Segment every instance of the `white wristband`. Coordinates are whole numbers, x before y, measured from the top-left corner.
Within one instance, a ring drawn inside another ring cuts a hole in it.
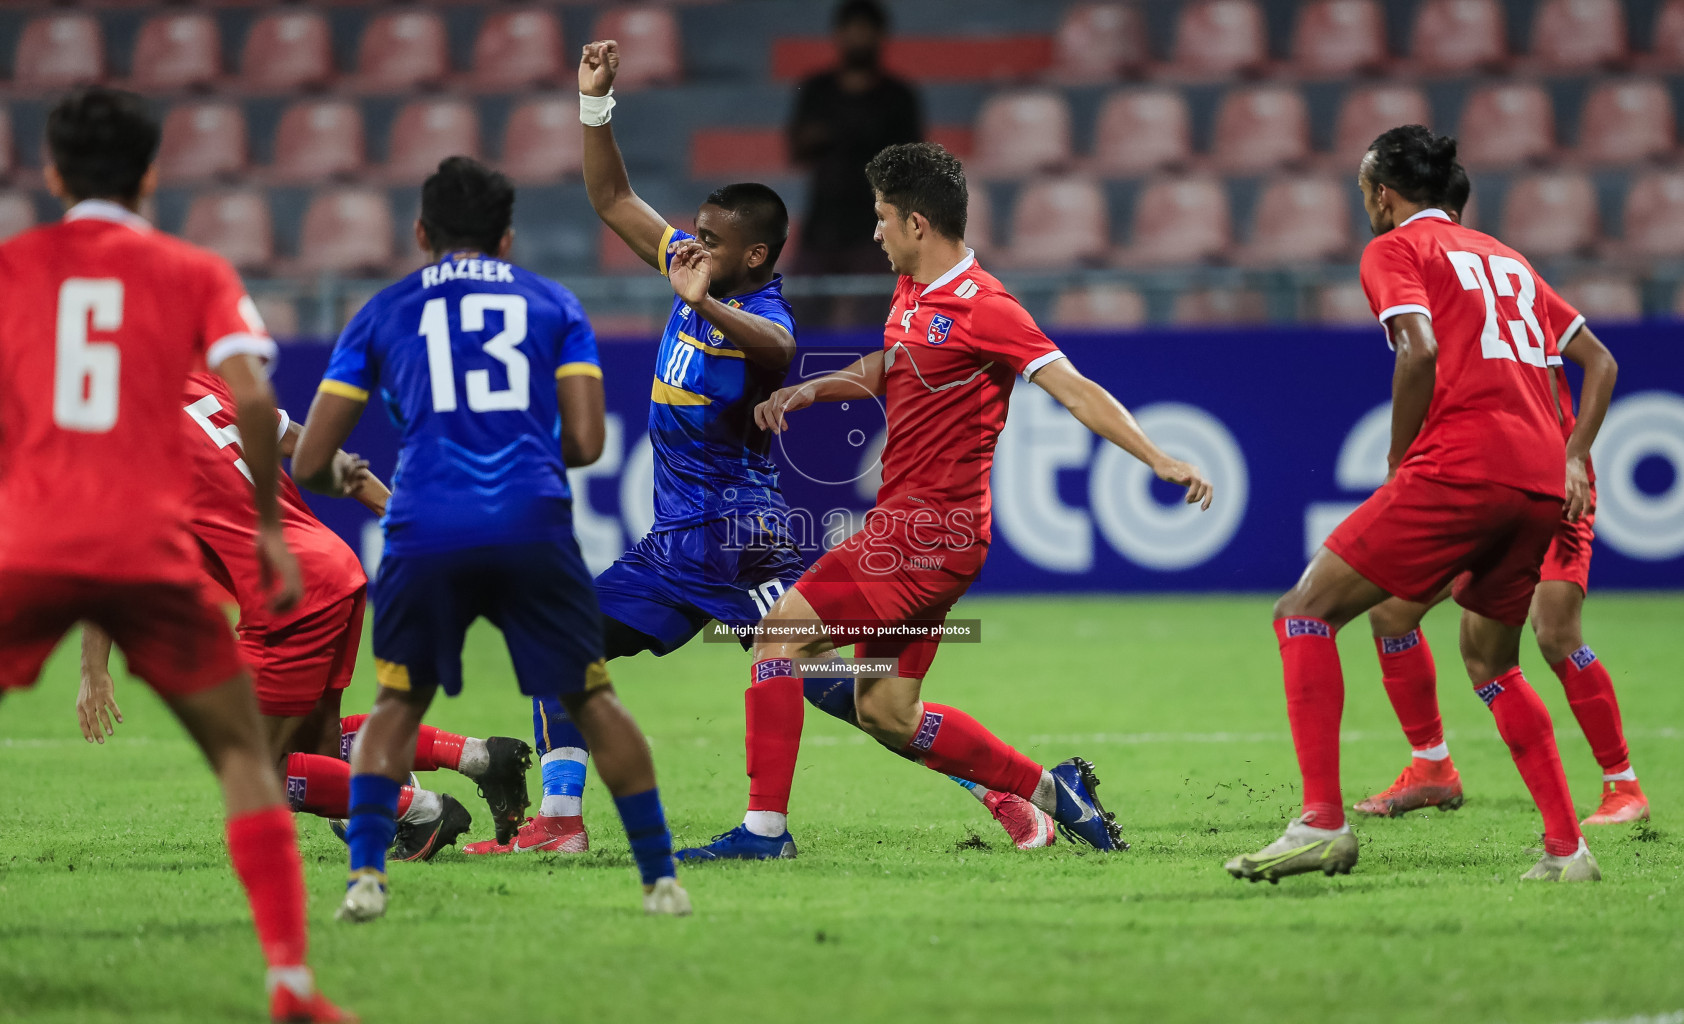
[[[581,93],[579,99],[579,113],[581,124],[588,126],[600,126],[608,123],[611,119],[611,112],[616,102],[611,88],[606,96],[592,96]]]

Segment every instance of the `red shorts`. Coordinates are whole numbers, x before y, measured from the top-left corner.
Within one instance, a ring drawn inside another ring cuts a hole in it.
[[[64,636],[79,621],[92,622],[108,632],[125,657],[129,669],[162,697],[183,697],[203,692],[245,673],[227,618],[205,599],[198,584],[102,581],[94,578],[12,571],[0,572],[0,692],[33,686],[46,660]]]
[[[927,634],[855,642],[856,658],[899,658],[898,677],[922,680],[933,661],[942,635],[934,630],[944,622],[949,611],[980,573],[989,545],[979,541],[946,543],[934,530],[909,525],[905,515],[868,514],[866,527],[819,558],[794,585],[843,647],[848,644],[839,638],[866,630],[910,626],[933,631]]]
[[[1455,600],[1466,609],[1514,627],[1525,623],[1546,551],[1561,522],[1562,500],[1491,483],[1445,480],[1424,476],[1405,468],[1353,512],[1326,541],[1326,547],[1383,590],[1405,600],[1429,605],[1456,576]]]
[[[252,669],[261,714],[277,718],[307,715],[327,692],[347,688],[353,675],[362,632],[366,589],[359,588],[354,594],[297,619],[280,628],[266,631],[248,630],[240,634],[239,650]]]
[[[1594,511],[1573,522],[1563,519],[1559,524],[1545,556],[1540,577],[1540,581],[1565,581],[1577,585],[1582,592],[1588,593],[1588,579],[1594,535]]]

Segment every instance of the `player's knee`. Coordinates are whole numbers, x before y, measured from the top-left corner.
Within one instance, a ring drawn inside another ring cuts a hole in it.
[[[1408,611],[1390,606],[1394,602],[1384,602],[1368,612],[1373,637],[1399,637],[1408,634],[1419,626],[1419,619]]]
[[[1555,665],[1567,658],[1583,644],[1582,635],[1576,622],[1542,616],[1535,616],[1533,622],[1534,631],[1540,652],[1548,664]]]
[[[917,705],[906,707],[877,695],[861,698],[856,697],[855,712],[860,728],[875,739],[898,749],[906,743],[915,733],[918,720]]]

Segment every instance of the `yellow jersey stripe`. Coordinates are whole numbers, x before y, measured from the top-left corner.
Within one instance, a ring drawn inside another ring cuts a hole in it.
[[[587,362],[573,362],[560,365],[556,371],[556,379],[574,376],[587,376],[601,380],[603,376],[601,369],[598,365]]]
[[[369,391],[344,382],[332,379],[323,379],[318,386],[319,392],[343,397],[362,402],[366,402],[369,397]]]
[[[704,406],[712,403],[708,397],[687,391],[655,378],[652,385],[651,399],[654,403],[676,406]]]
[[[657,252],[657,266],[663,276],[668,276],[670,256],[668,252],[668,247],[677,231],[677,229],[667,224],[660,240]]]
[[[684,332],[680,331],[677,335],[678,339],[682,342],[700,349],[707,355],[741,359],[745,359],[745,354],[741,350],[712,346],[701,341]]]

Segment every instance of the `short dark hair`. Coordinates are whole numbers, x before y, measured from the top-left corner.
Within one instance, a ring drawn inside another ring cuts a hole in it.
[[[774,267],[787,241],[789,233],[789,217],[786,205],[775,190],[761,183],[734,183],[717,188],[706,197],[705,203],[717,206],[732,214],[748,233],[750,243],[765,243],[768,247],[767,267]]]
[[[968,190],[962,163],[942,146],[934,143],[908,143],[886,147],[869,162],[865,170],[870,185],[883,201],[897,208],[903,217],[921,213],[938,233],[956,240],[963,239],[967,222]]]
[[[74,199],[106,198],[133,202],[139,195],[142,181],[157,152],[161,131],[143,99],[134,93],[92,85],[72,91],[54,107],[47,118],[46,139],[52,163]]]
[[[488,254],[494,253],[511,224],[516,192],[508,178],[501,173],[469,157],[460,155],[445,158],[423,184],[420,219],[429,244],[436,251],[469,246]]]
[[[1442,199],[1443,205],[1446,211],[1461,216],[1471,196],[1471,180],[1462,165],[1458,161],[1452,169],[1450,180]]]
[[[1391,129],[1379,136],[1368,149],[1374,156],[1372,180],[1392,189],[1412,203],[1441,201],[1448,193],[1453,172],[1457,165],[1457,142],[1453,137],[1436,134],[1422,125],[1407,125]]]
[[[833,18],[833,27],[840,29],[857,22],[866,22],[879,32],[886,32],[889,27],[889,15],[883,5],[875,0],[845,0],[837,6]]]

